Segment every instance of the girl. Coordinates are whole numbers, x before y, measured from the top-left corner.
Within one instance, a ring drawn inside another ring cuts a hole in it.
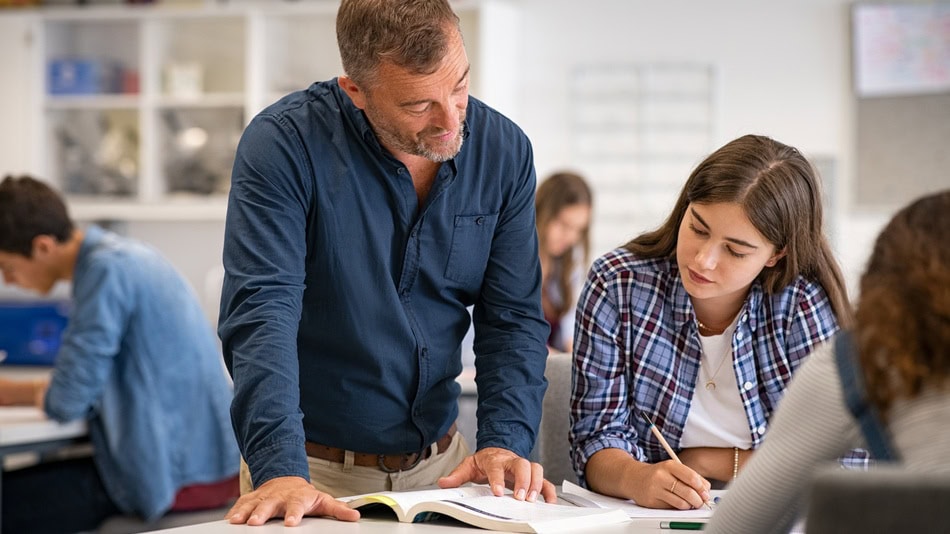
[[[538,188],[535,201],[537,230],[539,237],[539,253],[542,272],[542,304],[545,317],[551,328],[548,344],[551,349],[563,352],[571,352],[573,347],[574,317],[577,289],[586,269],[590,251],[589,233],[592,203],[591,190],[582,177],[574,173],[562,172],[548,177]]]
[[[851,316],[842,277],[823,233],[820,186],[815,171],[798,150],[766,137],[748,135],[728,143],[704,160],[690,175],[668,220],[658,228],[599,258],[592,267],[579,301],[571,417],[572,458],[580,481],[599,493],[635,500],[639,505],[657,508],[697,508],[709,499],[709,480],[730,481],[762,441],[769,420],[794,371],[815,346],[831,337]],[[683,462],[671,461],[640,412],[651,418]]]

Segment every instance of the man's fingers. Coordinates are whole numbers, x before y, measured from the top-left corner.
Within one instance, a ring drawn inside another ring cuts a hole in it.
[[[360,519],[360,514],[357,510],[350,508],[344,503],[333,498],[328,495],[323,495],[313,506],[311,515],[327,516],[344,521],[356,521]]]
[[[466,482],[472,481],[474,477],[474,473],[472,457],[468,457],[461,463],[448,475],[439,479],[437,483],[440,488],[454,488],[459,486]]]
[[[531,463],[531,478],[526,499],[530,502],[535,502],[542,489],[544,480],[543,471],[543,467],[538,463]]]
[[[229,522],[235,524],[261,525],[275,517],[283,517],[285,526],[298,526],[304,517],[314,515],[327,516],[346,521],[357,521],[360,516],[359,512],[350,508],[328,494],[318,491],[304,479],[297,477],[279,477],[266,482],[257,489],[239,498],[227,515]]]
[[[278,501],[271,499],[267,499],[260,501],[247,518],[246,524],[254,526],[264,525],[270,518],[277,516],[278,506]]]
[[[505,484],[506,480],[505,475],[505,467],[503,463],[493,463],[488,469],[486,474],[487,474],[488,483],[492,491],[495,496],[500,496],[504,495]]]
[[[306,512],[308,507],[304,501],[295,498],[290,500],[285,504],[284,517],[284,526],[297,526]]]
[[[245,523],[251,513],[260,501],[260,498],[252,497],[245,495],[238,499],[238,500],[227,513],[226,517],[230,523],[235,524]]]
[[[513,495],[516,500],[526,500],[530,488],[533,468],[531,462],[523,458],[513,458],[508,464],[508,470],[511,475]]]
[[[542,483],[542,487],[541,494],[543,497],[545,502],[550,503],[556,503],[557,501],[556,488],[553,483],[545,479]]]

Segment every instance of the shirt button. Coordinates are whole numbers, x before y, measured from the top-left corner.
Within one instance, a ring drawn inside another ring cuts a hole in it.
[[[738,340],[742,340],[744,336],[742,332],[741,331],[736,334],[736,339]]]
[[[748,314],[743,314],[741,318],[741,322],[746,322],[748,319]]]
[[[419,232],[417,228],[411,231],[411,235],[413,238],[417,237]]]
[[[756,430],[757,433],[761,435],[764,435],[766,431],[766,429],[765,425],[760,425]]]
[[[482,225],[484,222],[484,217],[477,217],[475,221],[476,225]]]
[[[421,352],[421,354],[422,358],[426,358],[428,355],[428,350],[427,348],[423,348]]]
[[[748,381],[743,384],[743,387],[746,392],[747,391],[751,390],[754,386],[754,385],[752,382]]]
[[[404,173],[404,169],[402,168],[398,168],[397,171],[398,174],[402,175]]]

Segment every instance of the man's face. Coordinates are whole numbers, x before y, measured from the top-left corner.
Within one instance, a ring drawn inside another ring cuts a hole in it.
[[[350,95],[356,105],[364,111],[382,145],[396,156],[407,155],[421,157],[438,163],[452,159],[460,150],[463,140],[463,124],[466,114],[469,84],[469,64],[460,35],[453,30],[448,51],[438,69],[431,74],[419,75],[385,61],[380,65],[375,82],[372,87]]]
[[[14,285],[43,294],[48,294],[58,280],[52,272],[47,265],[35,256],[31,258],[15,253],[0,251],[0,270],[3,274],[4,283]]]

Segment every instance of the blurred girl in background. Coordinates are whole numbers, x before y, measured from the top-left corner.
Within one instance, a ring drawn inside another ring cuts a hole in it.
[[[536,194],[536,219],[539,242],[539,253],[542,272],[542,304],[545,317],[551,327],[548,343],[550,349],[562,352],[571,352],[573,348],[574,320],[578,289],[586,272],[590,251],[589,231],[592,207],[591,189],[581,176],[568,172],[559,172],[548,177],[539,187]]]

